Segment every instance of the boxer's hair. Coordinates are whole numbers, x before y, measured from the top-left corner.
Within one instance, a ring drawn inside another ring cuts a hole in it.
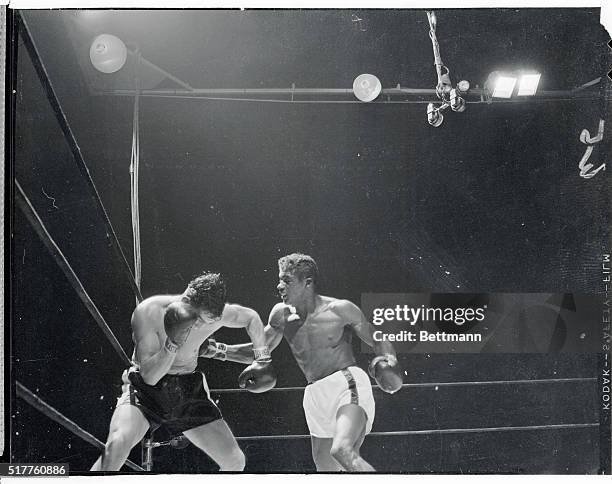
[[[188,283],[186,294],[189,299],[190,303],[196,307],[209,311],[214,317],[218,317],[222,314],[226,301],[227,292],[225,282],[222,275],[219,273],[205,271]]]
[[[294,253],[283,257],[278,260],[279,269],[284,272],[290,272],[298,276],[299,279],[302,280],[307,277],[311,278],[315,286],[318,282],[319,278],[319,272],[317,264],[311,256],[299,253]]]

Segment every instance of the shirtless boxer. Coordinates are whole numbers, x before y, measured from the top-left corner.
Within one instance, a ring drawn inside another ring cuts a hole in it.
[[[133,312],[131,323],[135,346],[130,369],[123,372],[123,394],[119,399],[111,420],[109,433],[104,452],[92,467],[92,471],[120,470],[131,450],[143,437],[151,424],[164,425],[173,436],[181,434],[212,458],[223,471],[242,471],[245,464],[245,457],[216,405],[212,402],[204,375],[196,370],[198,354],[202,343],[221,327],[245,328],[252,342],[251,360],[255,360],[239,377],[240,386],[254,392],[265,391],[273,387],[276,381],[269,351],[265,343],[264,327],[258,314],[253,310],[239,305],[226,303],[226,290],[221,274],[206,272],[190,282],[184,294],[153,296],[140,303]]]
[[[308,382],[304,392],[303,406],[311,437],[313,459],[318,471],[374,471],[373,467],[361,457],[359,452],[365,436],[371,430],[375,412],[375,407],[370,380],[367,374],[356,365],[351,342],[352,332],[372,347],[377,355],[370,364],[370,373],[385,392],[393,393],[401,388],[402,378],[393,347],[389,342],[375,342],[372,337],[373,327],[366,319],[361,310],[351,302],[321,295],[317,291],[318,268],[315,261],[307,255],[292,254],[279,259],[279,283],[277,288],[283,302],[273,306],[265,331],[266,342],[272,350],[276,348],[284,336]],[[201,356],[246,363],[252,362],[252,344],[226,346],[212,340]]]

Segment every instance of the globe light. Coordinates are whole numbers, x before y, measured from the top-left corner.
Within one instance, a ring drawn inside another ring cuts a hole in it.
[[[94,68],[101,72],[109,74],[117,72],[125,65],[127,58],[127,49],[123,41],[114,35],[106,34],[101,34],[94,39],[90,47],[90,59]]]

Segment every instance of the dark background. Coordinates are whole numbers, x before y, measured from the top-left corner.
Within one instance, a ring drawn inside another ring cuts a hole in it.
[[[203,268],[220,270],[228,276],[231,301],[256,308],[264,320],[276,300],[277,257],[296,250],[314,255],[321,267],[323,293],[359,302],[362,292],[600,292],[600,259],[607,241],[609,170],[589,180],[578,177],[578,163],[585,149],[578,136],[584,127],[593,135],[608,106],[597,96],[590,100],[533,101],[521,103],[470,104],[465,113],[448,113],[441,128],[428,126],[424,104],[308,104],[143,98],[140,111],[141,165],[140,190],[143,294],[177,293]],[[291,87],[349,88],[358,73],[375,73],[386,87],[434,88],[436,80],[425,10],[325,11],[35,11],[22,12],[123,247],[131,261],[129,177],[133,98],[95,95],[98,89],[130,86],[129,65],[114,77],[98,74],[86,63],[89,44],[98,33],[112,33],[139,47],[144,57],[197,88]],[[119,389],[122,363],[21,213],[16,211],[12,231],[12,377],[103,441]],[[18,37],[15,77],[14,174],[126,351],[132,353],[129,318],[135,302],[25,48]],[[503,68],[534,68],[542,72],[541,89],[571,89],[606,74],[608,38],[599,23],[599,9],[438,10],[438,36],[442,57],[455,82],[463,78],[481,86],[490,71]],[[363,456],[382,472],[595,473],[601,471],[598,427],[593,428],[366,438]],[[591,380],[578,384],[471,386],[405,390],[391,397],[378,392],[376,431],[513,426],[598,422],[597,387]],[[598,376],[596,354],[458,355],[405,355],[406,382],[475,381]],[[87,470],[99,452],[16,398],[11,408],[11,458],[18,462],[69,462],[73,470]],[[306,434],[300,391],[262,395],[224,394],[219,397],[222,411],[237,435]],[[307,439],[243,441],[248,471],[314,471]],[[217,467],[192,447],[182,451],[156,450],[156,472],[208,472]],[[281,387],[306,384],[284,342],[274,354]],[[233,388],[241,365],[203,361],[211,388]],[[244,331],[222,330],[217,339],[229,342],[246,341]],[[598,145],[589,161],[597,167],[604,161],[608,143]]]

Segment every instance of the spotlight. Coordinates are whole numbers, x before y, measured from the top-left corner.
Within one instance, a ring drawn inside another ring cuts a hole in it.
[[[466,103],[464,99],[460,96],[457,89],[452,89],[450,92],[450,106],[453,111],[457,112],[461,112],[465,111],[466,107]]]
[[[494,88],[492,94],[493,97],[500,98],[511,98],[517,79],[513,77],[505,76],[499,76],[496,80]]]
[[[517,81],[519,85],[517,95],[520,96],[532,96],[536,93],[541,75],[536,72],[525,73],[524,71],[519,70],[511,72],[506,72],[494,71],[489,75],[485,84],[485,90],[489,97],[510,99],[514,93]]]
[[[427,118],[429,124],[435,127],[439,127],[443,122],[444,117],[440,109],[436,108],[433,103],[429,103],[427,107]]]
[[[114,73],[121,69],[125,64],[127,57],[127,49],[124,43],[118,37],[108,34],[101,34],[94,39],[90,48],[90,59],[94,68],[103,73]]]
[[[540,80],[541,74],[537,73],[531,73],[529,74],[522,74],[520,78],[518,91],[517,96],[531,96],[535,95]]]
[[[355,96],[362,102],[370,102],[374,100],[378,97],[382,90],[381,82],[375,75],[369,74],[361,74],[354,79],[353,86],[353,91]]]

